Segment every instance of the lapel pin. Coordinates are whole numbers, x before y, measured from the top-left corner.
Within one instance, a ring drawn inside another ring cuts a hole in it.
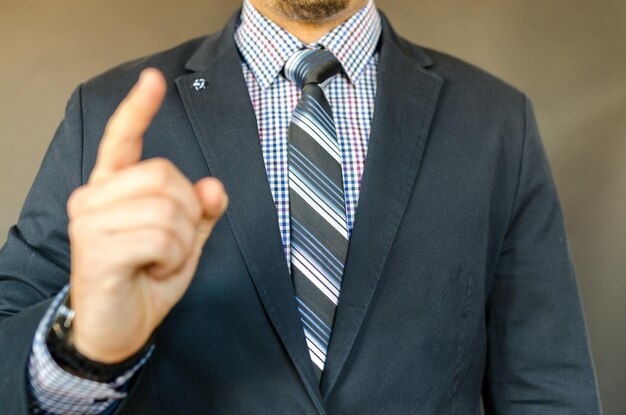
[[[197,78],[199,79],[195,79],[192,85],[195,90],[198,91],[205,89],[206,85],[206,82],[204,78]]]

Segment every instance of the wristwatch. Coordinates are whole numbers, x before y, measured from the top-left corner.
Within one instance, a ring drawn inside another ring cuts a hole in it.
[[[79,352],[75,347],[72,340],[72,328],[74,313],[70,305],[69,291],[65,301],[59,308],[46,337],[46,344],[52,357],[59,366],[66,371],[82,378],[99,382],[110,383],[136,366],[146,355],[154,342],[155,332],[142,348],[127,359],[121,362],[113,364],[108,364],[91,360]]]

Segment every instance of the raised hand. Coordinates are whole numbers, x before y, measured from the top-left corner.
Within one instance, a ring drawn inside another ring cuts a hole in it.
[[[119,362],[130,356],[142,347],[155,329],[184,294],[195,272],[203,245],[227,206],[227,197],[221,182],[212,178],[204,178],[194,185],[169,161],[158,158],[141,161],[143,136],[164,99],[166,86],[163,76],[155,69],[145,69],[138,81],[110,118],[101,142],[96,163],[88,183],[75,191],[68,200],[69,232],[71,255],[71,305],[74,310],[73,341],[78,350],[90,359],[106,363]]]

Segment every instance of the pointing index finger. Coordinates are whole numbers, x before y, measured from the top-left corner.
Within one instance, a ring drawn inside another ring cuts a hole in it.
[[[117,108],[109,120],[102,138],[98,152],[97,161],[89,181],[97,181],[123,168],[138,162],[141,158],[143,135],[148,128],[159,109],[165,95],[166,87],[166,82],[161,72],[153,68],[143,70],[137,82]]]

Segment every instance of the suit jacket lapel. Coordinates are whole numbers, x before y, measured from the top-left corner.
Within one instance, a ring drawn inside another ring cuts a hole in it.
[[[281,240],[276,209],[272,197],[265,170],[255,116],[245,81],[241,71],[241,61],[233,37],[238,16],[237,12],[217,38],[208,38],[186,65],[188,69],[194,72],[177,78],[176,82],[189,118],[211,173],[224,183],[230,202],[226,215],[266,311],[292,361],[319,411],[323,412],[320,393],[308,353]]]
[[[342,287],[324,372],[321,383],[322,396],[328,397],[339,376],[358,333],[373,295],[416,178],[443,78],[422,69],[431,64],[430,58],[414,46],[403,51],[403,41],[396,36],[388,22],[383,15],[383,30],[381,39],[377,86],[377,95],[367,156],[357,211],[349,248]]]

